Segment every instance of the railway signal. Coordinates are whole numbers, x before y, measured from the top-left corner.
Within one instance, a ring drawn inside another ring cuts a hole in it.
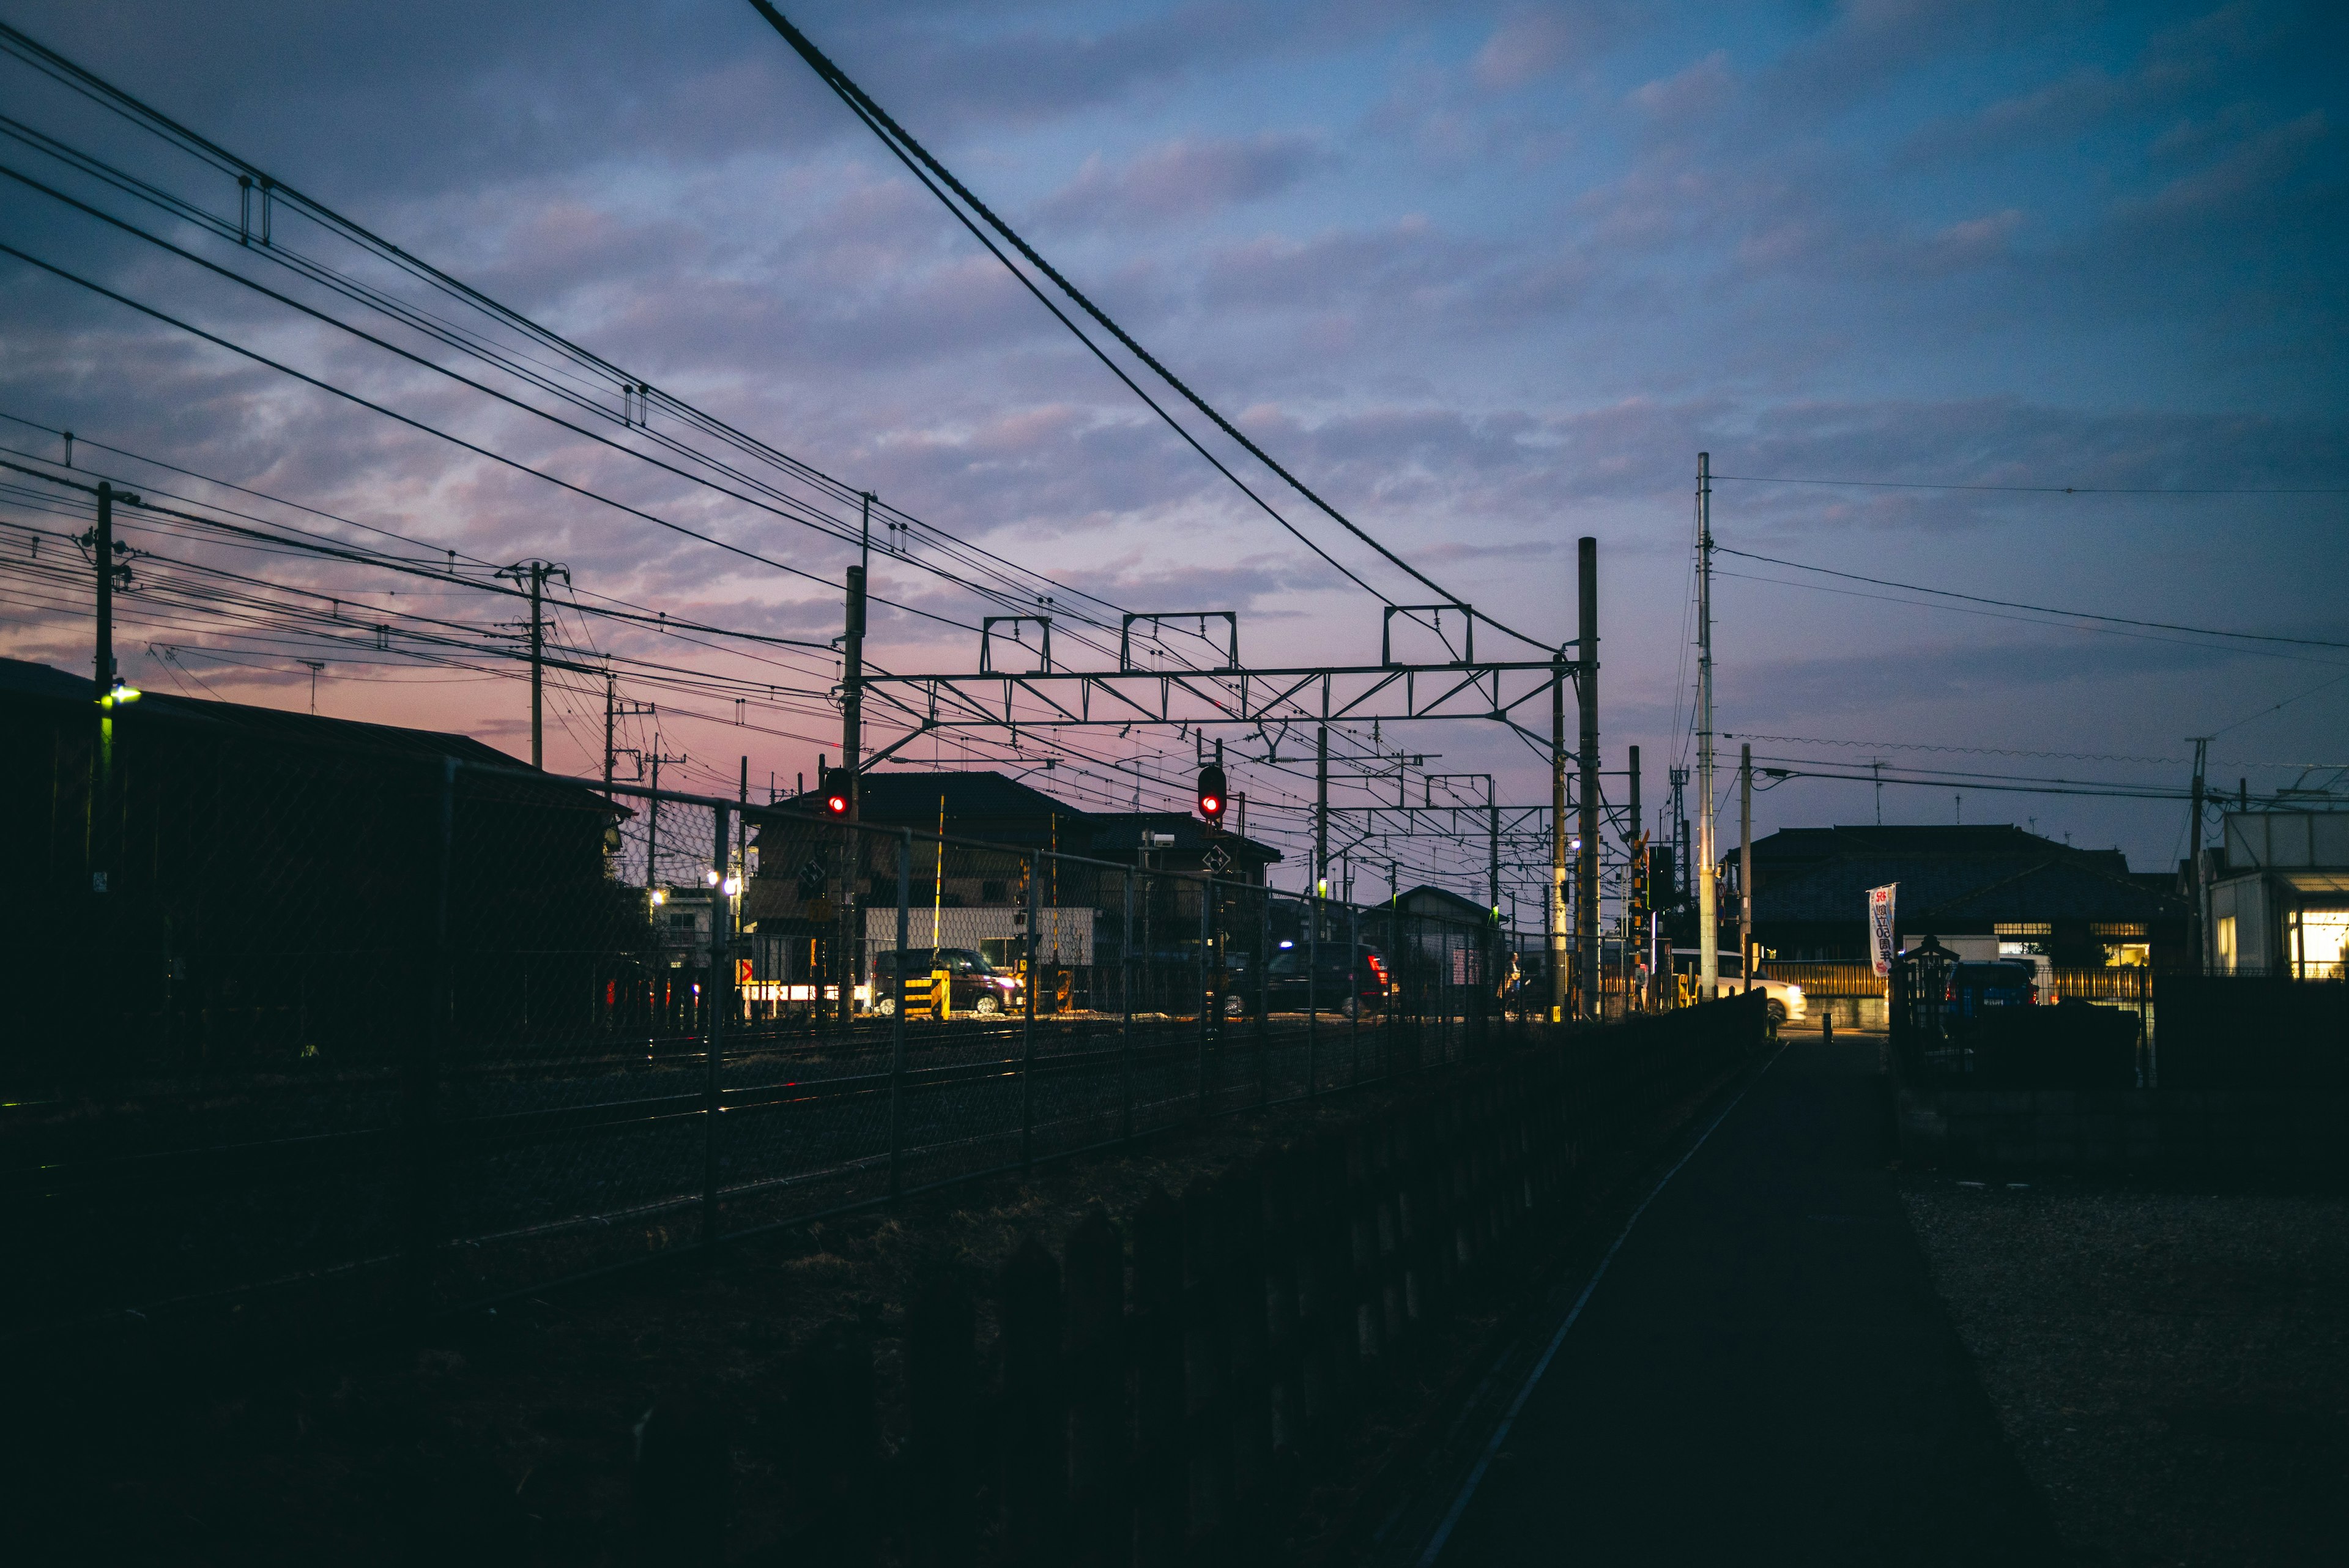
[[[1226,774],[1220,766],[1210,763],[1200,770],[1197,784],[1197,805],[1201,816],[1210,824],[1220,825],[1228,803]]]

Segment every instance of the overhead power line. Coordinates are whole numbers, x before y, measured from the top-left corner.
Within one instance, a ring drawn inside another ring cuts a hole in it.
[[[1715,544],[1717,553],[1847,580],[1973,603],[2075,619],[2211,637],[2333,649],[2349,649],[2349,642],[2211,628],[2022,603],[1885,579],[1747,552]]]
[[[1143,347],[996,213],[767,0],[750,0],[754,7],[863,122],[903,158],[909,155],[1077,306],[1184,400],[1318,509],[1391,565],[1453,605],[1465,608],[1465,602],[1374,538],[1285,467]],[[1486,616],[1486,624],[1528,645],[1547,649],[1552,646]],[[1154,401],[1145,399],[1161,418],[1190,440]],[[1298,532],[1276,513],[1272,514],[1294,534]],[[1054,314],[1074,331],[1074,327],[1055,309]],[[1019,272],[988,245],[1009,270]]]
[[[2349,494],[2349,487],[2137,487],[2079,485],[2033,485],[1744,476],[1713,473],[1712,481],[1812,486],[2027,493],[2151,496],[2322,495]]]

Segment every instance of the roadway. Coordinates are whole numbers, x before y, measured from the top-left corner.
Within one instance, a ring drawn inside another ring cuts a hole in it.
[[[1888,1159],[1879,1035],[1841,1032],[1831,1045],[1809,1033],[1795,1035],[1640,1212],[1607,1263],[1573,1272],[1427,1481],[1411,1523],[1390,1533],[1374,1558],[1458,1567],[1527,1563],[2034,1564],[2062,1561],[2046,1509],[2013,1457],[1931,1284]],[[1532,1365],[1551,1344],[1556,1351],[1526,1393]]]

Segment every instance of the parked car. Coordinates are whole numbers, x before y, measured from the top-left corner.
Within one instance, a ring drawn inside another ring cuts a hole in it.
[[[1996,1010],[2034,1005],[2040,999],[2034,967],[2025,961],[1961,961],[1951,968],[1945,995],[1946,1014],[1951,1021],[1978,1019]]]
[[[970,949],[906,949],[907,972],[918,983],[942,968],[949,974],[949,1005],[952,1010],[987,1015],[999,1014],[1019,1004],[1021,979],[995,969],[980,952]],[[874,961],[874,1000],[871,1011],[885,1016],[895,1015],[900,988],[895,984],[897,951],[892,947],[876,951]]]
[[[1355,949],[1359,960],[1350,975],[1345,945],[1341,942],[1323,945],[1319,950],[1319,963],[1309,963],[1309,949],[1300,945],[1278,950],[1265,969],[1261,988],[1255,975],[1240,966],[1230,971],[1223,1007],[1226,1017],[1246,1017],[1257,1006],[1259,988],[1271,1012],[1303,1012],[1309,1006],[1350,1019],[1363,1013],[1384,1012],[1392,992],[1391,976],[1383,954],[1367,944]]]
[[[1723,951],[1717,955],[1717,973],[1723,992],[1740,992],[1749,989],[1762,991],[1766,997],[1765,1009],[1774,1023],[1782,1023],[1806,1017],[1806,1002],[1801,985],[1770,977],[1757,969],[1749,988],[1745,981],[1741,956],[1733,951]],[[1673,949],[1672,961],[1675,973],[1689,976],[1692,984],[1701,969],[1701,952],[1695,949]]]

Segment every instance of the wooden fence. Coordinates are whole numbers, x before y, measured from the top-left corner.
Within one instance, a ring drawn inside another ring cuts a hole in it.
[[[1402,1398],[1451,1318],[1515,1279],[1603,1157],[1645,1133],[1764,1043],[1768,1026],[1756,997],[1557,1033],[1549,1044],[1485,1066],[1427,1077],[1424,1095],[1241,1164],[1174,1197],[1157,1192],[1118,1224],[1098,1210],[1066,1236],[1058,1256],[1030,1236],[993,1283],[999,1339],[982,1357],[975,1283],[957,1272],[936,1272],[914,1294],[903,1327],[903,1438],[885,1458],[870,1326],[833,1324],[798,1352],[790,1406],[797,1504],[805,1511],[794,1557],[872,1563],[891,1541],[895,1559],[923,1566],[991,1562],[1152,1567],[1215,1555],[1267,1559],[1282,1511],[1316,1475],[1327,1475],[1363,1421]],[[664,1422],[654,1411],[638,1485],[644,1525],[671,1543],[702,1542],[679,1560],[719,1562],[724,1541],[708,1516],[723,1503],[691,1465],[655,1456],[702,1452],[688,1409]]]
[[[1772,961],[1762,965],[1760,971],[1768,977],[1801,986],[1807,998],[1883,998],[1886,994],[1886,981],[1877,976],[1868,963]],[[2055,1000],[2071,999],[2136,1003],[2151,999],[2154,971],[2143,967],[2116,966],[2096,968],[2058,968],[2050,971]]]

